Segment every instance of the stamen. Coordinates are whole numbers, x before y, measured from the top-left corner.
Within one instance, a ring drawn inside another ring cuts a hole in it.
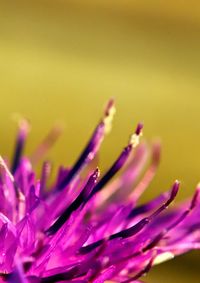
[[[152,158],[151,163],[145,173],[143,177],[139,183],[129,197],[129,201],[130,200],[134,203],[136,203],[145,190],[146,190],[153,179],[157,171],[157,168],[159,164],[160,158],[160,143],[157,142],[153,144],[152,149]]]
[[[43,164],[41,174],[40,189],[41,193],[45,193],[44,192],[46,188],[46,184],[48,179],[51,172],[51,163],[49,161],[45,161]]]
[[[142,133],[141,131],[143,126],[142,124],[138,124],[135,132],[131,137],[127,146],[124,148],[122,152],[114,163],[104,176],[103,176],[97,184],[89,197],[91,198],[94,194],[100,191],[111,179],[124,165],[130,155],[131,152],[134,147],[136,147],[139,141],[139,135],[140,137]]]
[[[158,206],[158,204],[163,203],[163,201],[165,201],[167,197],[167,195],[168,194],[164,193],[160,195],[159,196],[152,200],[147,203],[143,204],[133,208],[130,212],[130,213],[127,218],[132,218],[132,219],[138,216],[138,215],[146,213]]]
[[[177,180],[176,180],[173,185],[172,188],[170,196],[168,200],[157,210],[153,213],[151,217],[152,219],[154,218],[164,210],[168,208],[169,204],[174,200],[177,194],[180,187],[180,182]]]
[[[9,177],[12,183],[13,181],[14,183],[14,178],[7,166],[5,162],[1,156],[0,155],[0,174],[3,175],[1,173],[3,172],[1,170],[5,170],[4,171]]]
[[[176,220],[166,228],[160,233],[155,236],[153,240],[142,249],[142,252],[146,252],[147,250],[151,249],[158,244],[161,239],[168,233],[173,229],[179,225],[197,205],[199,201],[200,189],[200,184],[198,184],[194,195],[190,203],[189,208],[184,211],[183,212],[178,218],[177,220]]]
[[[199,185],[198,183],[197,188],[191,201],[189,208],[185,210],[179,218],[166,229],[167,233],[168,232],[181,223],[186,217],[197,205],[199,201],[200,189],[200,183]]]
[[[18,167],[20,162],[21,156],[22,156],[25,144],[26,138],[30,128],[29,123],[26,119],[21,119],[19,122],[19,131],[17,137],[14,153],[13,160],[12,164],[11,169],[12,174],[14,174]]]
[[[103,119],[100,122],[96,128],[92,136],[87,145],[78,159],[72,168],[69,173],[59,185],[58,190],[61,190],[65,188],[71,181],[77,173],[81,170],[83,166],[90,162],[95,156],[98,151],[103,140],[106,134],[110,131],[112,123],[113,118],[116,110],[115,111],[114,101],[110,100],[106,108]]]
[[[38,162],[40,160],[44,157],[49,150],[55,143],[58,139],[62,133],[63,131],[63,125],[59,124],[53,127],[44,139],[35,150],[30,158],[33,165],[36,165]]]
[[[132,135],[131,136],[129,142],[129,144],[131,144],[133,148],[137,146],[139,144],[140,136],[142,136],[142,134],[143,124],[141,123],[140,122],[137,126],[137,127],[134,134]]]
[[[116,112],[115,103],[113,99],[111,99],[108,103],[105,110],[105,114],[103,120],[104,125],[105,123],[105,133],[107,134],[111,131],[112,127],[112,123],[114,116]]]
[[[49,229],[44,232],[49,236],[55,234],[66,222],[74,211],[78,209],[79,207],[84,206],[88,197],[88,196],[93,189],[96,183],[100,173],[99,169],[97,168],[91,176],[90,176],[88,181],[84,188],[78,196],[65,210],[54,223]]]
[[[123,202],[123,200],[127,200],[129,197],[131,190],[130,192],[130,187],[134,184],[142,172],[147,160],[148,154],[148,149],[145,143],[141,143],[140,145],[134,153],[127,161],[123,168],[122,167],[121,173],[108,184],[107,183],[106,187],[99,197],[100,200],[98,204],[99,208],[99,210],[103,211],[105,207],[110,206],[113,202],[117,204]]]
[[[154,265],[160,264],[164,262],[174,258],[174,254],[170,252],[165,252],[160,254],[159,254],[156,256],[154,261],[153,264]]]

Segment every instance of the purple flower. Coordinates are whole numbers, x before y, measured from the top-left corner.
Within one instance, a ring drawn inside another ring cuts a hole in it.
[[[94,169],[95,159],[105,135],[109,132],[115,111],[114,103],[112,99],[108,104],[103,117],[95,129],[91,138],[80,156],[71,168],[60,167],[54,181],[49,186],[49,177],[51,169],[51,163],[46,160],[43,164],[39,180],[33,168],[55,141],[59,133],[59,129],[53,129],[36,150],[30,158],[23,156],[23,151],[28,131],[28,123],[24,120],[20,123],[13,160],[11,164],[0,158],[0,282],[29,283],[76,282],[76,283],[91,282],[100,283],[109,280],[113,282],[137,282],[153,265],[169,259],[175,256],[200,247],[200,210],[199,199],[200,185],[195,191],[193,197],[168,210],[179,191],[179,182],[175,181],[171,189],[142,205],[138,205],[138,201],[144,190],[148,187],[156,172],[160,157],[160,147],[157,142],[150,146],[144,142],[139,143],[143,128],[142,124],[138,124],[126,147],[122,151],[106,173],[100,177],[99,168]]]

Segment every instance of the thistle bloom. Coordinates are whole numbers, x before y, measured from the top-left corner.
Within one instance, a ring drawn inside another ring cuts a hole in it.
[[[54,142],[59,133],[58,129],[53,129],[30,158],[23,156],[23,151],[28,131],[28,125],[25,120],[20,123],[13,160],[11,164],[0,157],[0,282],[23,283],[38,283],[71,282],[77,283],[92,282],[99,283],[108,281],[117,282],[137,282],[153,265],[193,249],[200,249],[200,211],[199,198],[200,186],[196,189],[192,198],[174,207],[167,210],[177,195],[179,188],[179,182],[175,181],[171,189],[142,205],[138,205],[138,200],[144,191],[149,185],[156,172],[160,156],[160,147],[157,142],[150,146],[140,141],[143,125],[138,124],[128,143],[105,174],[100,177],[99,169],[94,167],[95,159],[105,135],[109,132],[115,111],[114,103],[111,99],[108,104],[103,117],[93,132],[92,136],[79,158],[71,168],[60,167],[55,179],[50,186],[48,181],[51,168],[50,164],[47,160],[43,164],[39,180],[33,169],[49,148]]]

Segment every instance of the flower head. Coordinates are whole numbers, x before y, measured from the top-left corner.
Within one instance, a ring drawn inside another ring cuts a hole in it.
[[[101,176],[98,168],[93,168],[94,164],[92,161],[96,155],[106,134],[110,131],[113,117],[115,113],[114,101],[110,100],[108,104],[103,117],[95,129],[88,143],[74,165],[70,168],[60,167],[55,180],[47,186],[51,167],[49,161],[44,161],[39,180],[34,170],[37,163],[55,141],[60,132],[58,128],[53,129],[36,150],[30,158],[24,156],[23,151],[29,128],[27,121],[23,120],[19,125],[15,151],[11,165],[0,157],[0,282],[42,283],[63,282],[74,282],[78,283],[91,282],[100,283],[109,280],[116,282],[137,282],[153,265],[169,259],[175,256],[193,249],[200,249],[200,209],[199,200],[200,186],[198,185],[192,198],[168,210],[175,198],[179,190],[179,182],[175,181],[171,189],[142,205],[138,205],[138,201],[144,190],[148,187],[156,172],[160,157],[160,147],[158,142],[149,147],[145,142],[140,143],[143,125],[139,123],[130,138],[128,143],[108,170]]]

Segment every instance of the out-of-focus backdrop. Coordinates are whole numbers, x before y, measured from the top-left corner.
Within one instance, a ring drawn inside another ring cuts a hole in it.
[[[106,101],[111,97],[116,97],[117,113],[112,133],[103,144],[101,155],[101,167],[105,168],[110,164],[127,141],[137,122],[142,120],[145,124],[144,135],[148,140],[158,136],[162,139],[163,151],[162,160],[158,174],[145,197],[151,197],[168,188],[174,179],[179,179],[183,182],[179,199],[190,195],[200,178],[200,62],[200,5],[197,0],[183,1],[174,1],[92,0],[64,0],[4,1],[0,0],[0,85],[1,93],[0,132],[1,136],[0,151],[2,155],[11,155],[17,125],[12,121],[13,113],[20,113],[31,120],[32,129],[26,151],[30,153],[55,121],[64,121],[66,130],[59,142],[49,154],[50,159],[55,160],[55,164],[61,163],[70,165],[76,158],[99,118]],[[196,252],[157,267],[147,276],[146,281],[151,283],[180,282],[199,282],[199,254]]]

